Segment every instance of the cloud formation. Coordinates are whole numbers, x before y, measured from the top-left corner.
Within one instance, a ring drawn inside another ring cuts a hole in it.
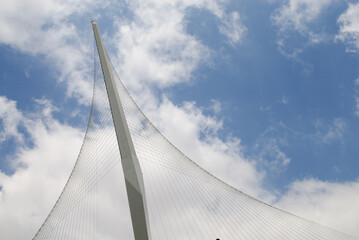
[[[327,38],[326,34],[317,30],[313,26],[326,8],[337,0],[319,0],[315,1],[307,0],[287,0],[286,4],[275,10],[271,17],[272,22],[278,29],[278,40],[277,42],[279,50],[283,55],[289,58],[297,59],[298,55],[308,46],[313,44],[317,44],[323,41]],[[303,43],[297,44],[291,46],[289,39],[293,42],[296,36],[298,39],[298,34],[303,39]]]
[[[5,239],[27,239],[35,234],[35,232],[48,213],[62,189],[72,168],[82,142],[83,132],[78,129],[60,123],[52,117],[52,106],[44,100],[40,101],[40,112],[36,113],[28,114],[21,113],[16,107],[16,103],[1,95],[1,102],[7,104],[7,112],[0,116],[1,120],[18,118],[12,123],[13,127],[8,136],[18,137],[22,135],[16,130],[20,127],[24,128],[32,142],[33,147],[23,144],[19,144],[15,152],[12,156],[11,164],[14,170],[13,175],[8,175],[0,170],[0,238]]]
[[[349,182],[339,183],[317,180],[319,179],[307,178],[309,179],[299,180],[289,184],[287,193],[280,197],[279,201],[275,205],[280,208],[308,219],[355,236],[359,236],[359,231],[357,227],[359,224],[359,218],[357,217],[359,213],[359,207],[348,208],[347,206],[356,206],[359,199],[359,180]]]
[[[187,27],[186,18],[189,9],[200,9],[208,11],[215,17],[220,20],[219,30],[223,35],[227,37],[230,44],[236,44],[242,39],[246,32],[246,28],[240,21],[240,16],[238,12],[233,12],[227,15],[224,9],[225,2],[207,0],[198,0],[194,1],[146,1],[146,3],[134,1],[130,4],[129,9],[133,14],[133,21],[123,20],[120,19],[116,24],[116,32],[113,43],[118,49],[117,54],[112,58],[121,68],[120,74],[129,86],[135,90],[140,88],[142,92],[144,88],[153,84],[157,87],[161,88],[184,82],[187,83],[191,81],[193,72],[202,64],[206,64],[210,56],[211,50],[195,37],[187,33],[186,28]]]
[[[41,55],[49,59],[55,69],[59,71],[58,81],[67,83],[67,96],[77,98],[80,103],[85,104],[90,104],[92,89],[91,78],[91,50],[89,47],[91,42],[82,37],[82,33],[77,28],[70,20],[74,15],[80,15],[89,11],[95,4],[86,0],[66,1],[51,0],[53,1],[39,0],[30,2],[22,0],[13,0],[10,5],[6,2],[0,2],[0,43],[6,44],[19,51],[36,56]]]
[[[317,130],[317,132],[314,137],[316,141],[318,141],[322,143],[329,144],[335,141],[342,141],[343,139],[343,134],[346,127],[346,123],[344,119],[340,118],[335,118],[332,124],[323,123],[323,122],[319,120],[315,122],[315,126]]]
[[[23,138],[22,134],[19,133],[17,128],[23,118],[22,114],[18,111],[16,106],[16,102],[8,99],[4,96],[0,96],[0,120],[2,124],[2,129],[0,129],[0,143],[10,137],[15,137],[18,142],[22,142]]]
[[[325,8],[331,4],[334,0],[320,0],[316,1],[304,0],[288,0],[287,3],[280,8],[276,10],[272,16],[272,19],[277,26],[279,27],[280,31],[286,31],[290,29],[297,31],[302,34],[306,34],[313,35],[313,34],[310,30],[308,25],[317,19]],[[311,38],[312,41],[316,41],[315,38]]]
[[[266,170],[267,174],[271,175],[275,175],[279,172],[283,171],[290,163],[291,159],[285,152],[282,148],[287,145],[287,141],[283,138],[279,137],[277,133],[279,130],[273,127],[270,127],[265,130],[257,140],[254,146],[254,150],[255,154],[252,155],[252,158],[257,160],[261,164],[259,164],[262,168]]]
[[[241,40],[247,32],[247,28],[241,24],[239,12],[232,12],[231,14],[224,19],[223,24],[224,25],[220,26],[219,31],[229,39],[230,44],[234,45],[241,41]]]
[[[347,45],[347,52],[357,53],[359,48],[359,3],[353,4],[354,3],[349,3],[347,8],[345,12],[340,15],[337,21],[340,27],[339,32],[336,36],[336,41],[341,41]],[[356,79],[354,83],[354,89],[355,93],[354,97],[355,103],[355,109],[354,111],[355,115],[359,117],[359,92],[358,88],[359,84],[359,79]]]
[[[347,10],[342,14],[340,16],[337,21],[340,27],[339,32],[336,37],[336,39],[344,42],[348,44],[349,46],[347,50],[348,51],[354,51],[356,52],[359,48],[359,3],[354,4],[350,3],[349,4]]]

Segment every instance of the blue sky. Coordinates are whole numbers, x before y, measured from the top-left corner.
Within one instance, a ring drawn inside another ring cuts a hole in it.
[[[141,107],[160,130],[184,152],[204,167],[242,190],[271,203],[300,215],[358,236],[359,210],[355,204],[359,197],[359,123],[359,1],[320,0],[222,1],[149,1],[145,3],[137,2],[106,1],[102,5],[92,1],[34,1],[34,5],[18,0],[11,4],[0,2],[0,196],[2,208],[17,207],[5,201],[5,189],[18,189],[13,198],[26,194],[19,180],[26,171],[29,176],[36,173],[30,168],[44,156],[50,157],[38,137],[42,134],[65,146],[64,136],[60,134],[63,129],[74,142],[67,160],[69,167],[77,155],[87,122],[91,102],[93,67],[93,36],[90,21],[90,16],[98,22],[108,52],[120,76]],[[196,145],[206,147],[226,158],[223,169],[215,169],[207,156],[196,153]],[[174,123],[174,116],[183,117],[183,131],[191,135],[176,137],[179,131]],[[251,169],[245,175],[243,169],[227,170],[235,164],[244,162]],[[234,148],[233,152],[213,148],[215,141]],[[65,168],[62,175],[55,179],[60,189],[67,173]],[[44,165],[43,171],[58,165],[55,159]],[[186,140],[192,137],[196,144],[187,144]],[[0,209],[0,223],[6,216]],[[330,210],[327,203],[335,201]],[[341,213],[347,217],[336,218]]]

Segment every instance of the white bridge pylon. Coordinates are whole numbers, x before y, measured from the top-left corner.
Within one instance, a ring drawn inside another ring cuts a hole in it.
[[[93,20],[92,23],[96,43],[101,65],[107,92],[114,125],[121,157],[121,161],[125,178],[126,187],[132,222],[133,229],[136,240],[150,240],[148,214],[146,204],[145,192],[143,178],[141,169],[130,134],[120,98],[118,94],[115,82],[112,73],[108,57],[101,38],[97,24]]]

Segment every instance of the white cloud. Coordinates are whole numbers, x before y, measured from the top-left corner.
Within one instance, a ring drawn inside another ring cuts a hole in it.
[[[272,106],[260,106],[259,109],[260,111],[265,112],[270,112],[272,110]]]
[[[282,149],[282,146],[288,145],[287,144],[286,140],[276,135],[277,129],[273,128],[274,127],[270,127],[265,130],[257,140],[254,146],[255,154],[253,154],[252,158],[256,159],[260,164],[268,173],[272,172],[277,173],[284,170],[286,166],[290,163],[291,160]]]
[[[204,9],[209,11],[220,20],[222,26],[219,26],[220,32],[227,36],[232,44],[239,42],[247,29],[240,23],[238,11],[227,15],[224,10],[224,3],[215,1],[199,0],[197,1],[153,1],[139,2],[135,1],[131,2],[130,9],[133,14],[133,21],[121,20],[117,22],[117,31],[114,42],[118,50],[116,57],[112,58],[121,68],[120,74],[129,86],[135,89],[144,89],[149,85],[154,84],[159,88],[170,86],[182,82],[190,82],[192,79],[192,75],[199,65],[207,62],[211,51],[208,47],[202,44],[200,40],[186,32],[187,21],[186,16],[188,9],[195,8]]]
[[[5,239],[25,239],[33,236],[35,232],[48,213],[63,187],[68,177],[77,155],[80,148],[83,136],[83,132],[75,128],[61,124],[52,117],[49,103],[43,108],[45,115],[40,112],[36,114],[23,114],[17,109],[14,101],[9,100],[5,97],[1,97],[1,101],[8,103],[6,118],[17,118],[12,124],[24,127],[31,137],[34,147],[30,148],[23,144],[19,145],[15,153],[12,158],[11,164],[15,171],[13,175],[7,175],[0,171],[0,238]],[[40,101],[45,104],[45,99]]]
[[[322,143],[329,144],[335,141],[342,141],[343,137],[343,133],[345,129],[346,125],[346,123],[344,119],[340,118],[335,118],[331,124],[325,123],[321,121],[316,121],[315,126],[317,130],[317,132],[315,135],[315,139]]]
[[[289,101],[288,97],[284,96],[283,95],[280,101],[282,104],[287,105]]]
[[[355,94],[354,98],[355,100],[355,108],[354,112],[357,117],[359,117],[359,78],[357,79],[356,80],[354,84],[355,84],[355,90],[354,88]]]
[[[334,0],[319,0],[315,1],[307,0],[288,0],[286,5],[284,5],[280,8],[276,10],[272,16],[272,19],[277,26],[279,27],[280,31],[286,31],[290,29],[293,29],[297,31],[302,34],[312,34],[310,30],[308,25],[317,19],[325,8],[331,4]]]
[[[336,39],[345,42],[354,47],[354,49],[348,49],[348,51],[357,51],[359,48],[359,3],[354,4],[350,3],[349,4],[348,9],[339,17],[337,21],[340,26],[339,32],[336,37]]]
[[[306,180],[296,181],[290,184],[288,190],[275,205],[280,208],[288,211],[297,215],[344,232],[352,235],[359,236],[359,231],[357,227],[359,224],[359,208],[356,207],[359,200],[359,180],[350,182],[338,183],[323,181],[315,179],[304,179]]]
[[[206,60],[209,55],[209,50],[196,39],[192,36],[186,34],[183,19],[185,14],[176,8],[162,9],[159,5],[159,9],[147,7],[134,10],[138,20],[127,25],[118,25],[118,32],[115,38],[119,49],[117,56],[120,60],[123,71],[120,75],[136,89],[145,84],[147,85],[153,83],[160,87],[166,87],[181,82],[187,82],[191,80],[191,74],[198,66],[202,61]]]
[[[2,121],[2,128],[0,128],[0,143],[9,137],[15,137],[17,141],[22,142],[23,138],[22,134],[18,132],[18,126],[21,122],[23,117],[21,113],[17,110],[15,101],[12,101],[3,96],[0,96],[0,124]]]
[[[223,26],[220,26],[219,31],[228,38],[229,42],[233,45],[238,43],[243,37],[246,33],[247,32],[247,28],[241,24],[240,20],[240,16],[238,12],[232,12],[230,15],[225,18],[223,22]]]
[[[217,113],[221,112],[222,106],[221,108],[221,103],[220,101],[215,99],[211,99],[212,106],[211,107],[211,108],[215,114],[219,114]]]
[[[37,55],[41,55],[50,60],[60,73],[57,81],[64,81],[67,85],[67,92],[68,96],[77,97],[80,103],[89,104],[91,99],[91,80],[92,76],[91,71],[91,41],[81,38],[78,29],[68,20],[73,16],[82,14],[93,6],[92,2],[85,0],[67,1],[51,0],[53,1],[41,0],[32,1],[20,0],[15,0],[10,2],[0,1],[0,43],[7,44],[13,48],[28,54]]]
[[[278,34],[279,38],[277,42],[279,50],[282,54],[290,58],[297,59],[298,55],[307,47],[312,44],[317,44],[328,38],[324,32],[319,32],[313,29],[312,25],[316,22],[326,8],[337,0],[318,0],[314,1],[310,0],[287,0],[283,6],[275,10],[275,12],[271,15],[272,23],[279,28]],[[300,45],[290,46],[288,40],[290,36],[297,33],[298,33],[306,40]]]

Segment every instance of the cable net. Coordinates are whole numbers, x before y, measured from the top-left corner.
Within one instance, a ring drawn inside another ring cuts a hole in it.
[[[151,239],[176,240],[220,239],[224,240],[247,239],[316,239],[358,239],[296,216],[273,207],[251,197],[221,181],[203,169],[187,157],[166,139],[141,111],[129,94],[112,66],[113,74],[143,174],[149,219]],[[95,75],[93,101],[88,125],[82,148],[68,181],[55,205],[34,238],[35,239],[134,239],[130,217],[122,168],[120,163],[121,159],[106,91],[98,57],[95,57]]]

